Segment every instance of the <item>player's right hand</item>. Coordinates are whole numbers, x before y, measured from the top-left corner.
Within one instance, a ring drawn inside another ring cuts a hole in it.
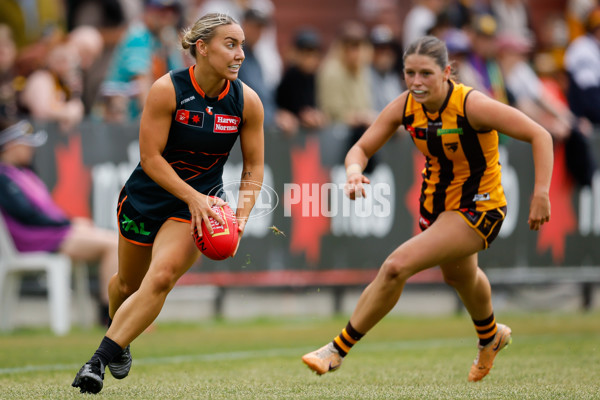
[[[344,190],[345,194],[352,200],[362,197],[366,197],[366,192],[363,184],[370,184],[370,180],[362,174],[357,172],[352,174],[347,177],[347,181],[345,185]]]
[[[223,199],[215,196],[207,196],[198,192],[198,196],[195,196],[194,200],[188,203],[191,216],[191,230],[192,236],[196,230],[198,235],[202,236],[201,222],[203,221],[208,230],[212,235],[213,231],[209,218],[211,217],[218,221],[222,226],[226,223],[219,214],[212,209],[213,206],[221,206],[227,204]]]

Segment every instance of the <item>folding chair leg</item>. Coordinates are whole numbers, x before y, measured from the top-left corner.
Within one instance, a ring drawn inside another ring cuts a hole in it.
[[[0,330],[5,331],[9,331],[14,327],[12,315],[16,305],[19,294],[20,282],[20,278],[19,274],[7,273],[2,280],[0,288]]]
[[[91,295],[89,285],[89,273],[87,263],[83,262],[76,262],[73,264],[74,290],[74,296],[78,313],[78,322],[85,328],[90,328],[94,322],[88,309],[91,301]]]
[[[49,266],[48,273],[48,292],[50,311],[50,325],[55,334],[60,335],[64,335],[69,331],[71,322],[70,319],[71,289],[70,285],[71,279],[71,263],[66,261],[64,262],[55,262]]]

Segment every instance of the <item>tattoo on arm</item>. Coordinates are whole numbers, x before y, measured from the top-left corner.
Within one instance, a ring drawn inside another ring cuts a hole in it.
[[[252,176],[252,172],[250,171],[244,171],[242,174],[242,178],[246,178],[246,177],[250,178]]]

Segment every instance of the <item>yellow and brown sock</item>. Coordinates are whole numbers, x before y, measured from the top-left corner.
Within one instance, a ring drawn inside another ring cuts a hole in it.
[[[356,331],[352,326],[349,321],[347,325],[338,336],[334,338],[333,343],[334,346],[342,357],[345,357],[352,347],[355,344],[365,335]]]
[[[482,347],[486,345],[492,341],[497,331],[497,326],[495,318],[493,312],[491,316],[483,320],[473,320],[475,327],[479,339],[479,343]]]

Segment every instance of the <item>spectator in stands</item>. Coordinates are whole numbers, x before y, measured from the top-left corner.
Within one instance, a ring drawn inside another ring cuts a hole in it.
[[[568,95],[569,105],[574,114],[579,117],[584,117],[596,124],[600,124],[600,6],[595,8],[588,14],[586,26],[587,33],[574,40],[568,47],[564,59],[564,64],[569,76],[569,86]]]
[[[24,78],[18,76],[16,69],[17,48],[13,38],[12,32],[9,26],[4,24],[0,24],[0,118],[16,118],[19,112],[18,103],[18,92],[23,84]]]
[[[22,252],[41,251],[60,252],[74,259],[89,262],[99,262],[100,321],[105,324],[108,320],[108,281],[117,270],[117,233],[94,226],[92,222],[81,218],[69,219],[64,211],[57,206],[47,188],[31,167],[36,147],[43,145],[47,139],[44,131],[34,132],[29,122],[22,120],[18,122],[7,119],[0,119],[0,210],[3,214],[17,249]]]
[[[20,98],[21,103],[30,117],[38,121],[53,122],[57,123],[62,132],[68,133],[82,121],[84,114],[84,108],[81,98],[82,88],[81,71],[79,65],[80,60],[77,51],[68,43],[64,42],[55,46],[49,51],[45,68],[36,71],[28,77]]]
[[[356,21],[346,21],[341,26],[337,36],[317,74],[317,105],[326,115],[331,122],[347,125],[349,130],[347,149],[351,147],[376,117],[369,80],[369,47],[367,31],[364,25]],[[367,172],[371,172],[377,160],[373,160],[369,165]]]
[[[539,78],[527,60],[532,48],[531,42],[522,37],[508,33],[499,35],[497,40],[498,52],[498,60],[507,86],[514,98],[514,102],[517,107],[546,128],[557,141],[565,140],[570,134],[571,115],[569,111],[544,95],[544,89]]]
[[[403,43],[403,49],[406,49],[412,42],[420,37],[425,36],[430,29],[436,24],[438,14],[443,11],[445,4],[445,0],[414,0],[414,3],[408,12],[404,20],[403,26],[404,26],[402,37]]]
[[[390,139],[401,124],[410,132],[414,143],[426,158],[420,200],[420,224],[422,232],[403,243],[388,256],[374,279],[363,292],[347,325],[334,340],[321,348],[303,356],[302,360],[319,375],[336,370],[354,345],[396,305],[409,278],[422,271],[439,266],[446,282],[455,289],[470,315],[478,337],[477,356],[470,369],[468,381],[480,381],[489,373],[498,352],[511,342],[511,328],[495,321],[491,289],[487,276],[478,265],[478,253],[488,247],[498,234],[506,213],[506,200],[501,183],[497,130],[530,144],[533,155],[535,179],[528,220],[529,228],[536,231],[551,218],[549,194],[553,163],[552,139],[546,130],[517,110],[492,99],[478,91],[452,81],[450,64],[444,43],[431,35],[416,40],[406,51],[404,58],[404,73],[407,90],[386,108],[346,156],[346,193],[352,199],[366,196],[364,185],[370,182],[363,174],[367,160]]]
[[[586,19],[592,9],[598,5],[598,0],[567,0],[565,8],[566,8],[565,13],[569,34],[569,42],[586,33]]]
[[[126,120],[134,120],[140,117],[142,109],[153,81],[170,70],[180,68],[184,66],[183,56],[178,49],[176,27],[181,9],[180,0],[145,0],[145,5],[141,20],[133,22],[130,26],[114,52],[112,61],[101,89],[105,102],[105,113],[104,118],[109,121],[122,122],[122,116],[127,116]],[[126,105],[126,109],[121,108]]]
[[[400,69],[399,66],[399,46],[395,38],[391,29],[385,25],[377,25],[371,29],[369,37],[373,49],[373,53],[370,68],[370,83],[373,101],[373,107],[376,112],[382,111],[385,106],[402,93],[403,89],[399,74]]]
[[[266,84],[265,70],[261,62],[255,54],[255,49],[265,29],[271,22],[271,16],[261,9],[255,8],[249,8],[246,11],[241,22],[245,35],[245,43],[244,47],[245,59],[239,73],[239,79],[255,90],[263,102],[264,110],[264,118],[266,126],[272,126],[274,122],[276,108],[273,89]]]
[[[97,34],[90,31],[93,29],[100,35],[102,47],[101,52],[89,66],[82,65],[83,71],[83,93],[82,98],[85,108],[85,114],[96,120],[103,120],[103,106],[100,88],[105,77],[115,49],[128,26],[128,22],[138,17],[142,12],[143,2],[139,0],[133,2],[126,0],[104,0],[100,1],[90,0],[81,1],[77,0],[67,0],[66,8],[69,33],[69,37],[72,37],[74,32],[79,32],[83,38],[94,42],[93,46],[97,49],[100,41],[96,38]],[[123,115],[120,120],[125,120],[127,115]]]
[[[115,28],[120,28],[127,19],[127,7],[137,9],[142,7],[142,1],[130,2],[126,0],[104,0],[100,1],[90,0],[66,0],[65,8],[67,20],[67,28],[69,32],[80,26],[93,26],[102,31],[108,28],[108,32]],[[105,41],[111,42],[112,41],[104,37]],[[103,36],[106,32],[102,32]]]
[[[295,135],[300,127],[309,130],[322,128],[326,122],[325,114],[316,107],[316,74],[322,60],[322,42],[320,36],[316,30],[309,28],[305,28],[297,32],[294,39],[294,45],[290,57],[290,65],[285,72],[276,92],[276,102],[278,109],[276,115],[277,127],[290,136]]]
[[[476,14],[485,12],[480,9],[483,5],[478,1],[452,0],[446,0],[446,3],[442,10],[438,15],[438,19],[443,18],[447,19],[451,27],[459,29],[462,29],[469,25],[472,21],[472,16]]]
[[[17,62],[19,75],[27,76],[34,71],[44,66],[48,50],[55,44],[62,39],[66,31],[62,2],[54,0],[37,0],[33,1],[15,0],[1,0],[0,5],[0,22],[10,26],[19,52]]]
[[[472,24],[467,30],[471,51],[468,57],[468,63],[462,66],[463,70],[460,74],[461,81],[467,85],[481,91],[491,97],[506,104],[512,103],[509,91],[507,91],[503,76],[497,61],[497,48],[496,44],[497,32],[497,23],[493,16],[489,14],[481,14],[474,18]]]
[[[23,49],[30,45],[35,45],[49,32],[56,30],[65,31],[65,26],[64,15],[61,2],[53,0],[24,1],[18,0],[3,0],[0,6],[0,22],[8,24],[11,28],[18,48]]]
[[[500,34],[509,33],[511,34],[527,40],[533,44],[535,41],[535,37],[532,30],[528,8],[524,0],[492,0],[490,3],[490,8],[498,24],[498,30]]]
[[[527,56],[531,50],[531,44],[525,39],[520,36],[505,33],[498,37],[499,62],[508,88],[514,97],[514,105],[549,131],[556,142],[565,142],[567,168],[580,186],[590,186],[596,165],[589,141],[590,132],[588,124],[582,123],[572,114],[568,107],[555,97],[551,95],[529,63]]]
[[[104,46],[104,40],[98,29],[94,27],[81,25],[72,30],[67,37],[67,41],[76,51],[79,58],[79,65],[82,82],[81,94],[81,98],[84,105],[84,114],[89,114],[96,99],[96,96],[99,89],[99,77],[94,74],[97,71],[93,69],[94,65],[102,54]]]
[[[468,35],[464,30],[456,28],[451,28],[445,32],[444,36],[441,38],[446,44],[449,57],[453,64],[453,68],[455,69],[455,79],[460,83],[473,87],[474,85],[470,84],[470,82],[478,83],[476,79],[472,78],[478,74],[473,69],[469,61],[469,58],[471,54],[471,43]]]

